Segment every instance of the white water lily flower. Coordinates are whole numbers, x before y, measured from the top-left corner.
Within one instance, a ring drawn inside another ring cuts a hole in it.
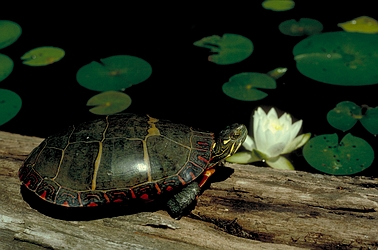
[[[290,114],[285,113],[280,117],[278,118],[276,110],[273,108],[266,114],[260,106],[255,112],[253,116],[253,126],[251,129],[253,132],[254,138],[248,136],[243,144],[244,148],[248,150],[248,152],[243,152],[237,153],[227,159],[227,161],[239,163],[249,163],[259,161],[265,161],[270,167],[281,169],[294,169],[291,163],[284,157],[282,155],[287,154],[304,145],[309,139],[311,134],[309,133],[297,136],[298,133],[302,125],[302,120],[293,123]]]

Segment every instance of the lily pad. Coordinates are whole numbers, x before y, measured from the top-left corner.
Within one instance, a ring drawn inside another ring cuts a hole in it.
[[[373,34],[378,33],[378,24],[377,20],[367,16],[362,16],[349,21],[343,23],[339,23],[338,26],[340,27],[344,30],[348,32],[358,32],[362,33]]]
[[[311,35],[320,33],[323,29],[323,24],[318,21],[314,19],[306,18],[302,18],[297,22],[295,19],[287,20],[283,22],[279,25],[279,29],[283,34],[291,36],[296,36]]]
[[[4,124],[16,116],[16,115],[20,110],[22,105],[22,101],[19,95],[18,95],[12,91],[5,89],[0,89],[0,125]]]
[[[134,85],[142,82],[149,78],[152,72],[152,69],[149,63],[142,59],[137,57],[126,55],[118,55],[116,56],[112,56],[104,59],[100,59],[101,63],[94,61],[80,68],[77,73],[76,78],[80,85],[86,88],[97,91],[119,90],[123,90]]]
[[[321,135],[313,138],[303,147],[303,153],[306,160],[311,166],[320,171],[328,174],[339,175],[351,175],[363,171],[371,165],[374,159],[374,152],[371,146],[364,140],[358,137],[348,134],[339,143],[337,134],[327,134],[325,135]]]
[[[303,75],[320,82],[331,84],[349,86],[356,86],[369,85],[378,83],[378,36],[359,33],[335,32],[330,32],[311,36],[303,40],[296,45],[293,50],[294,58],[296,61],[297,68]]]
[[[0,49],[4,48],[10,45],[16,41],[20,36],[22,32],[22,30],[20,26],[16,23],[8,20],[0,20]]]
[[[92,113],[99,115],[108,115],[118,113],[126,109],[130,106],[132,101],[129,95],[126,94],[121,92],[115,91],[108,91],[96,95],[89,99],[87,103],[87,106],[97,106],[88,110]]]
[[[12,59],[5,55],[1,54],[0,55],[0,81],[1,81],[8,77],[12,71],[13,69],[14,64]]]
[[[335,108],[329,111],[327,115],[327,120],[331,126],[342,131],[346,131],[350,129],[357,123],[357,119],[363,118],[362,117],[362,110],[359,106],[352,102],[346,101],[337,104]]]
[[[374,107],[376,108],[368,108],[363,116],[360,121],[363,126],[364,126],[366,130],[368,130],[371,134],[376,135],[378,134],[378,107]]]
[[[201,40],[194,42],[195,46],[207,48],[216,54],[214,54],[209,56],[208,59],[211,62],[222,65],[237,63],[247,58],[252,54],[253,50],[253,45],[252,41],[245,37],[240,35],[234,34],[224,34],[222,37],[215,35],[203,38]]]
[[[268,72],[267,75],[269,75],[271,77],[275,79],[279,79],[281,77],[286,73],[288,69],[287,68],[283,68],[279,67],[280,68],[277,68],[273,70]]]
[[[24,64],[31,66],[45,66],[51,64],[60,60],[64,57],[65,53],[63,49],[55,47],[50,47],[46,46],[48,47],[41,47],[33,49],[24,54],[21,58],[22,59]]]
[[[232,98],[239,100],[246,101],[254,101],[266,98],[267,94],[257,88],[266,89],[276,89],[276,81],[271,77],[266,74],[258,73],[253,73],[249,72],[247,73],[242,73],[232,76],[229,81],[222,85],[222,89],[224,93]]]
[[[291,0],[266,0],[262,2],[262,5],[265,10],[266,9],[276,11],[286,11],[291,9],[294,8],[295,4],[295,2]]]

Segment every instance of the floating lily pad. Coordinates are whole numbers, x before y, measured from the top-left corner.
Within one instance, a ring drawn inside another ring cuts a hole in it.
[[[224,93],[232,98],[239,100],[246,101],[254,101],[266,98],[267,94],[257,88],[266,89],[276,89],[276,81],[271,77],[266,74],[256,73],[241,73],[231,77],[227,83],[223,84],[222,89]]]
[[[358,137],[348,134],[339,143],[337,134],[327,134],[325,135],[321,135],[313,138],[303,147],[303,153],[306,160],[311,166],[318,170],[328,174],[339,175],[351,175],[363,171],[371,165],[374,159],[374,152],[371,146],[364,140]]]
[[[363,116],[360,121],[363,126],[364,126],[366,130],[368,130],[371,134],[376,135],[378,134],[378,107],[374,107],[376,108],[368,108]]]
[[[359,33],[335,32],[330,32],[311,36],[303,40],[296,45],[293,50],[294,57],[298,70],[304,75],[317,81],[330,84],[350,86],[369,85],[378,83],[378,36]]]
[[[357,119],[363,118],[362,117],[362,111],[360,107],[354,103],[353,102],[345,101],[346,102],[341,102],[337,104],[335,108],[329,111],[327,115],[327,120],[331,126],[342,131],[346,131],[350,129],[357,123]]]
[[[65,53],[63,49],[55,47],[40,47],[31,50],[24,54],[21,58],[22,59],[24,64],[31,66],[45,66],[51,64],[60,60],[64,57]]]
[[[283,68],[279,67],[280,68],[277,68],[273,70],[268,72],[267,75],[268,75],[273,78],[275,79],[279,79],[281,77],[287,72],[287,68]]]
[[[378,24],[377,20],[367,16],[361,16],[350,21],[338,24],[339,27],[348,32],[356,32],[372,34],[378,33]]]
[[[118,113],[126,109],[130,106],[132,101],[129,95],[126,94],[121,92],[115,91],[107,91],[94,96],[88,100],[87,105],[88,106],[97,106],[95,107],[90,109],[89,111],[95,114],[100,115],[108,115]]]
[[[252,54],[253,50],[253,45],[252,41],[245,37],[240,35],[234,34],[224,34],[222,37],[215,35],[203,38],[201,40],[194,42],[195,46],[207,48],[216,54],[214,54],[209,56],[208,59],[211,62],[222,65],[237,63],[247,58]]]
[[[8,77],[10,74],[12,72],[14,63],[13,63],[12,59],[5,55],[1,54],[0,55],[0,81],[1,81]]]
[[[0,20],[0,49],[4,48],[10,45],[16,41],[20,36],[22,32],[22,30],[20,26],[16,23],[8,20]]]
[[[77,73],[76,78],[80,85],[86,88],[97,91],[119,90],[123,90],[134,85],[142,82],[149,78],[152,72],[152,69],[149,63],[142,59],[137,57],[126,55],[118,55],[116,56],[112,56],[104,59],[100,59],[101,63],[94,61],[80,68]]]
[[[264,8],[269,10],[278,11],[286,11],[291,9],[294,8],[295,4],[295,2],[291,0],[266,0],[262,2],[263,9]]]
[[[318,21],[313,19],[307,18],[301,18],[297,23],[297,21],[293,19],[284,21],[279,25],[279,29],[283,34],[291,36],[296,36],[311,35],[320,33],[323,29],[323,24]]]
[[[19,95],[18,95],[12,91],[4,89],[0,89],[0,125],[4,124],[16,116],[16,115],[20,110],[22,105],[22,101]]]

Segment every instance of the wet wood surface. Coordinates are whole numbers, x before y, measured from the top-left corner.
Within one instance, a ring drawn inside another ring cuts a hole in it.
[[[40,143],[43,139],[0,132],[0,249],[161,249],[377,249],[378,242],[378,179],[363,177],[339,177],[295,171],[280,171],[268,168],[231,164],[219,167],[210,184],[206,186],[198,200],[196,207],[190,213],[179,220],[174,220],[162,209],[158,207],[152,211],[125,213],[111,213],[107,210],[95,210],[98,217],[85,220],[63,219],[44,212],[49,211],[53,214],[72,213],[73,211],[60,210],[53,205],[45,205],[40,209],[30,205],[20,193],[20,183],[17,176],[18,169],[30,151]]]

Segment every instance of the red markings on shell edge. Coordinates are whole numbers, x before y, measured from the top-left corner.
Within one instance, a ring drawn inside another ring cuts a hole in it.
[[[41,193],[40,196],[41,198],[45,200],[46,200],[46,197],[47,191],[43,191],[42,195]]]
[[[89,207],[94,207],[98,206],[98,204],[92,201],[93,202],[91,202],[86,206]]]
[[[201,161],[205,162],[206,164],[210,163],[208,162],[210,161],[205,158],[201,156],[198,156],[198,159]]]
[[[148,194],[144,193],[146,194],[143,194],[139,197],[142,199],[148,201],[149,199],[149,198]]]

